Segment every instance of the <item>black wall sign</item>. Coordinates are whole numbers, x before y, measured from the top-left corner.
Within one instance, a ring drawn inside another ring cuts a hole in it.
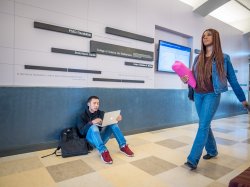
[[[131,66],[142,67],[149,68],[153,68],[153,65],[149,64],[140,63],[132,62],[125,62],[125,65]]]
[[[86,73],[97,74],[101,74],[101,71],[91,70],[77,69],[68,68],[68,72],[82,73]]]
[[[54,67],[40,66],[29,65],[25,65],[24,68],[27,69],[39,70],[54,71],[58,71],[67,72],[67,68]]]
[[[52,46],[51,51],[51,52],[58,53],[67,54],[74,55],[83,56],[92,57],[96,57],[96,53],[91,53],[79,51],[71,50],[57,48],[53,48]]]
[[[120,79],[116,79],[102,78],[93,78],[93,81],[97,81],[110,82],[114,82],[129,83],[143,83],[146,81],[142,80],[134,80]]]
[[[48,30],[58,32],[74,35],[90,38],[92,37],[92,33],[87,32],[74,29],[63,27],[47,24],[39,22],[36,22],[35,20],[34,24],[34,28],[36,28]]]
[[[147,37],[145,36],[132,33],[125,31],[119,30],[114,28],[108,27],[106,27],[106,33],[115,35],[128,38],[137,40],[149,43],[154,43],[154,38]]]
[[[101,74],[101,71],[91,70],[78,69],[66,68],[54,67],[40,66],[28,65],[24,65],[24,68],[27,69],[38,70],[53,71],[69,72],[84,73],[100,74]]]
[[[91,40],[90,43],[90,51],[91,53],[95,53],[107,55],[123,57],[128,58],[143,60],[148,61],[153,61],[153,55],[154,53],[150,51],[148,51],[132,48],[116,45],[100,42]]]

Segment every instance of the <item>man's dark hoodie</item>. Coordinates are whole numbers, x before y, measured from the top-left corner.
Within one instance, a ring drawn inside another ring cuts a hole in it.
[[[104,111],[97,110],[96,112],[92,113],[90,112],[88,108],[86,109],[85,110],[82,114],[81,114],[77,124],[78,129],[81,135],[83,135],[83,137],[86,137],[88,130],[92,124],[92,120],[96,119],[97,118],[101,118],[103,120],[104,115]],[[101,127],[98,128],[101,130]]]

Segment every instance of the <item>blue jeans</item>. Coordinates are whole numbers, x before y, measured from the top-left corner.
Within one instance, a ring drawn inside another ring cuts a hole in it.
[[[103,153],[107,149],[105,145],[107,143],[111,136],[113,134],[116,139],[118,143],[120,148],[126,145],[126,141],[118,125],[119,124],[115,124],[104,127],[100,132],[98,127],[99,126],[97,126],[93,124],[89,129],[86,136],[87,141],[99,151],[99,153]]]
[[[198,93],[194,93],[194,99],[196,108],[199,118],[199,126],[193,145],[190,153],[187,159],[192,165],[197,166],[198,164],[203,151],[204,146],[208,154],[212,156],[216,156],[218,153],[216,143],[211,128],[211,122],[214,115],[215,114],[220,102],[220,98],[221,96],[220,94],[210,93],[203,93],[205,94]]]

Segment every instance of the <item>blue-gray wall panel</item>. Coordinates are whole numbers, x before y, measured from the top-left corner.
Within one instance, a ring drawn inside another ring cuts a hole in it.
[[[0,123],[1,127],[0,136],[0,156],[47,148],[55,146],[58,140],[61,129],[75,124],[77,117],[84,110],[87,98],[91,95],[96,95],[100,97],[101,101],[101,109],[107,111],[121,109],[123,117],[123,121],[119,124],[124,134],[130,134],[185,124],[197,121],[198,119],[193,103],[187,99],[187,90],[144,89],[119,89],[97,88],[45,88],[23,87],[0,87]],[[222,94],[221,103],[215,117],[224,117],[246,113],[231,90]]]

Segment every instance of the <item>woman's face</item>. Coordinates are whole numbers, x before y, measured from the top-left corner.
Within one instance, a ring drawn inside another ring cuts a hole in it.
[[[213,44],[213,40],[212,33],[211,31],[205,31],[202,37],[202,39],[204,46],[206,46],[207,47],[212,45]]]

